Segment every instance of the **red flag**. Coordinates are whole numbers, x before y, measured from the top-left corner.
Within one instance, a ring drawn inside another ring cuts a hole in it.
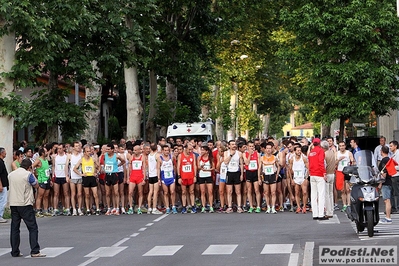
[[[388,175],[392,176],[396,174],[397,172],[398,171],[394,168],[399,164],[392,158],[391,157],[385,166],[386,169],[388,173]]]

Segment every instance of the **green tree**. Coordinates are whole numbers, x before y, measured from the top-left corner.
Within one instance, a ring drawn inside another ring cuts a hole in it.
[[[289,4],[282,9],[281,16],[285,29],[293,34],[294,38],[287,41],[288,46],[281,50],[282,59],[291,67],[293,80],[298,86],[291,91],[291,95],[303,103],[311,105],[318,110],[318,115],[323,123],[329,123],[335,119],[340,119],[340,133],[342,137],[344,121],[352,116],[361,117],[368,116],[373,111],[378,115],[386,115],[390,109],[395,109],[399,106],[397,99],[399,95],[397,78],[399,74],[399,66],[396,61],[399,53],[399,20],[396,16],[395,2],[385,0],[381,1],[371,0],[348,1],[336,0],[332,1],[316,0],[306,0]]]

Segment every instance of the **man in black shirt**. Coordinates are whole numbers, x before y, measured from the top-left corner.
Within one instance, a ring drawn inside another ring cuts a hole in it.
[[[389,148],[385,146],[382,146],[380,151],[381,153],[382,159],[380,162],[379,167],[379,171],[382,171],[382,177],[386,179],[384,183],[380,183],[379,187],[381,190],[383,199],[385,204],[385,208],[386,216],[385,218],[380,219],[380,223],[385,224],[390,224],[392,223],[391,214],[391,202],[390,202],[392,190],[392,182],[391,177],[387,172],[385,166],[388,162],[390,158],[389,158],[388,154],[389,152]]]
[[[8,222],[3,217],[5,207],[7,203],[7,193],[9,184],[8,181],[8,174],[4,161],[5,156],[6,158],[6,150],[2,147],[0,147],[0,223],[4,223]]]

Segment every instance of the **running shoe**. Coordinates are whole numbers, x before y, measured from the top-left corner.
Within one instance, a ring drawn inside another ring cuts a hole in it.
[[[305,214],[307,213],[307,211],[305,207],[303,208],[302,209],[302,213]]]
[[[70,209],[67,209],[66,211],[66,215],[68,216],[72,216],[71,215]]]
[[[170,214],[170,208],[166,208],[166,214]]]
[[[159,210],[155,208],[152,212],[152,214],[158,215],[163,214],[163,213],[159,211]]]
[[[302,212],[302,209],[299,207],[297,207],[296,212],[297,214]],[[304,209],[306,210],[305,207]]]
[[[90,210],[87,210],[86,213],[87,216],[90,216],[91,214]]]
[[[240,207],[238,207],[237,210],[238,213],[242,213],[245,211]]]
[[[43,216],[47,217],[51,217],[53,215],[51,213],[47,211],[43,211],[42,215],[43,213]]]
[[[379,223],[382,224],[392,224],[392,219],[385,218],[381,218],[383,219],[380,219]]]
[[[143,213],[147,213],[148,211],[148,209],[144,206],[140,208],[142,212]]]
[[[39,218],[45,217],[44,216],[41,211],[37,211],[36,213],[36,217]]]
[[[117,208],[114,214],[114,215],[119,216],[120,215],[120,211],[119,208]]]
[[[260,213],[261,212],[261,208],[259,207],[258,206],[255,210],[255,213]]]
[[[292,205],[289,211],[290,212],[294,212],[294,209]]]
[[[138,208],[137,210],[137,214],[142,214],[141,208]]]
[[[279,210],[280,212],[284,212],[284,207],[282,206],[280,206]]]
[[[214,213],[214,208],[212,207],[209,208],[209,213]]]
[[[106,213],[104,214],[108,216],[112,214],[111,211],[111,209],[108,209]]]
[[[128,210],[127,214],[130,215],[134,214],[133,208],[130,207]]]
[[[72,216],[77,216],[77,211],[78,210],[74,209],[73,210]]]
[[[221,207],[216,211],[219,213],[223,213],[224,211],[225,210]]]
[[[191,212],[192,213],[197,213],[196,207],[192,207]]]
[[[202,207],[201,209],[201,213],[205,213],[205,207]]]
[[[248,213],[252,213],[254,210],[253,206],[252,208],[251,206],[248,211]]]
[[[187,211],[186,207],[183,207],[181,212],[182,214],[186,214],[187,212]]]
[[[339,204],[334,204],[334,210],[337,211],[340,209],[338,205]]]
[[[226,209],[225,213],[233,213],[233,209],[230,207]]]
[[[346,206],[345,204],[341,210],[341,212],[345,212],[347,208],[347,204]]]
[[[116,212],[116,208],[113,208],[111,212],[111,213],[113,216]]]
[[[152,210],[152,208],[148,208],[147,213],[147,214],[151,214]]]
[[[122,214],[126,214],[126,211],[124,207],[123,208],[122,206],[121,211]]]
[[[198,199],[196,199],[195,202],[196,207],[200,207],[201,205],[201,201]]]
[[[97,209],[95,213],[97,217],[98,216],[100,215],[100,209]]]
[[[266,212],[265,213],[269,214],[271,211],[270,205],[269,207],[268,205]]]
[[[84,214],[80,208],[78,210],[78,214],[79,216],[83,216]]]
[[[53,216],[59,216],[60,214],[59,210],[58,209],[54,209],[52,215]]]
[[[172,208],[172,212],[173,214],[177,214],[177,211],[176,206],[173,206]]]
[[[273,206],[271,212],[273,214],[277,214],[277,212]]]

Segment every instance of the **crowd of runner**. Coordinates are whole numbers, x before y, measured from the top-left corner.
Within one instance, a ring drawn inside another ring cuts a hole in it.
[[[335,146],[333,137],[322,141],[315,137],[311,143],[304,137],[299,141],[294,137],[281,142],[272,138],[264,140],[256,139],[249,141],[242,138],[228,141],[212,141],[204,142],[186,138],[167,139],[160,137],[158,143],[119,140],[102,146],[86,144],[84,140],[76,141],[71,144],[51,143],[33,150],[23,141],[20,148],[13,153],[12,171],[17,169],[23,159],[30,159],[33,164],[33,172],[39,183],[35,196],[36,217],[64,215],[84,215],[156,214],[209,212],[228,213],[258,213],[263,212],[273,214],[286,211],[301,214],[312,212],[313,219],[324,220],[333,217],[333,212],[338,210],[345,211],[350,204],[350,184],[345,181],[342,171],[345,166],[356,163],[353,154],[360,150],[357,140],[350,140],[351,151],[347,150],[345,142],[340,142]],[[397,203],[390,199],[398,195],[396,179],[384,174],[388,182],[380,186],[386,206],[386,218],[381,219],[383,223],[390,223],[391,201],[393,213],[397,210]],[[386,157],[394,157],[398,154],[399,162],[398,142],[392,141],[388,146],[385,142],[385,138],[381,137],[380,144],[375,151],[376,160],[380,163]],[[342,206],[338,207],[338,195],[342,200]]]

